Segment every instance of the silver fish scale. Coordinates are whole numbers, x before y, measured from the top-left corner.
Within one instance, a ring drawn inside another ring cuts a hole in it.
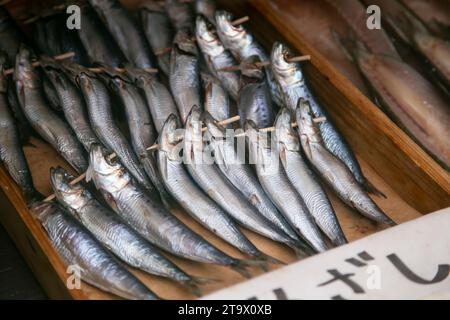
[[[329,151],[325,147],[321,137],[318,133],[318,130],[313,122],[312,117],[309,113],[309,108],[306,102],[300,105],[300,107],[297,111],[297,121],[299,125],[302,146],[309,160],[325,180],[334,190],[341,199],[347,204],[358,211],[363,215],[373,220],[384,223],[391,224],[395,224],[389,217],[384,214],[368,195],[364,190],[362,186],[357,182],[347,166],[343,163]]]
[[[229,265],[235,262],[232,258],[224,254],[211,245],[189,229],[174,216],[149,198],[137,188],[131,184],[128,184],[120,190],[110,195],[113,199],[114,205],[117,207],[115,211],[140,234],[149,241],[155,245],[176,255],[195,261],[207,263],[215,263]],[[103,178],[99,174],[96,179]]]
[[[238,105],[239,114],[241,117],[240,121],[242,128],[244,125],[246,120],[252,120],[258,127],[263,128],[272,126],[274,119],[274,117],[271,98],[265,81],[260,81],[262,82],[245,84],[241,87]]]
[[[282,232],[283,232],[296,241],[297,237],[295,233],[284,218],[280,214],[262,188],[249,166],[244,163],[246,162],[237,162],[243,159],[238,159],[232,143],[227,141],[222,141],[216,142],[212,139],[209,140],[214,146],[216,162],[223,175],[234,185],[259,212],[263,216]]]
[[[95,199],[91,199],[84,207],[77,211],[76,215],[83,224],[100,242],[104,244],[115,254],[121,259],[133,267],[139,268],[149,273],[172,278],[181,281],[186,281],[191,278],[160,254],[146,241],[120,219],[116,214],[105,208]]]
[[[78,90],[65,75],[55,70],[49,72],[55,72],[58,80],[54,80],[53,76],[49,76],[52,81],[62,105],[63,112],[65,117],[78,139],[84,147],[86,151],[89,151],[92,144],[100,142],[90,126],[85,107],[84,101]]]
[[[145,8],[142,8],[140,11],[142,23],[146,37],[150,44],[154,52],[158,51],[171,46],[173,38],[172,30],[170,25],[170,21],[166,13],[162,11],[158,11]],[[168,75],[170,70],[170,54],[162,54],[157,56],[158,65],[165,75]]]
[[[142,89],[145,95],[146,99],[152,118],[155,128],[158,133],[160,132],[163,126],[166,119],[168,118],[170,114],[174,114],[178,118],[178,111],[172,95],[165,85],[159,81],[156,77],[152,76],[148,77],[144,77],[137,81],[137,85]]]
[[[294,73],[287,79],[280,73],[277,77],[283,78],[280,82],[280,87],[283,94],[285,104],[293,113],[296,110],[299,99],[302,98],[309,101],[311,106],[311,110],[316,118],[326,116],[325,112],[318,103],[307,86],[303,77],[303,74],[300,69],[293,66]],[[328,116],[326,121],[319,123],[319,128],[325,145],[327,149],[344,162],[354,175],[358,182],[363,185],[367,182],[362,173],[361,169],[353,153],[350,149],[341,135],[334,126]]]
[[[6,168],[13,179],[20,187],[24,193],[33,192],[34,188],[31,175],[20,142],[19,134],[15,126],[14,119],[10,111],[5,93],[0,93],[0,160]]]
[[[279,232],[275,226],[274,226],[253,207],[247,200],[225,177],[220,171],[218,167],[213,164],[195,164],[193,160],[187,161],[186,166],[191,176],[203,190],[210,197],[225,210],[228,214],[245,227],[272,240],[291,245],[292,243],[291,239]],[[192,150],[189,146],[189,139],[185,136],[184,150]],[[198,159],[202,155],[197,155]]]
[[[325,149],[317,144],[310,144],[311,153],[311,160],[322,176],[333,188],[338,195],[346,204],[355,209],[368,218],[383,223],[392,224],[392,222],[373,201],[356,181],[350,171]]]
[[[228,94],[220,84],[217,80],[212,77],[208,76],[202,76],[204,84],[204,89],[205,93],[204,104],[205,110],[211,114],[215,120],[220,121],[231,118],[230,111],[230,102]]]
[[[159,299],[127,270],[118,263],[117,260],[106,251],[82,228],[71,218],[68,215],[58,210],[46,215],[42,223],[48,234],[55,248],[61,255],[67,266],[77,264],[81,269],[81,276],[83,280],[97,287],[128,299]]]
[[[171,90],[183,123],[185,123],[189,113],[194,105],[201,107],[201,88],[199,76],[199,71],[198,58],[194,56],[183,54],[174,48],[171,55],[171,70],[169,79]]]
[[[255,41],[252,35],[244,29],[242,33],[237,37],[232,37],[222,30],[219,23],[217,30],[218,35],[225,47],[230,50],[234,57],[240,62],[248,59],[253,56],[257,56],[261,62],[270,60],[269,56],[259,43]],[[272,98],[276,104],[280,106],[283,105],[282,96],[277,84],[270,66],[266,66],[264,69]]]
[[[284,149],[285,159],[285,163],[284,168],[289,180],[300,195],[320,228],[334,244],[341,245],[346,243],[346,239],[336,218],[334,210],[324,190],[314,176],[314,174],[305,163],[299,152],[295,152]]]
[[[196,34],[197,42],[206,61],[210,72],[219,79],[223,86],[234,100],[237,100],[239,87],[239,72],[234,71],[232,72],[221,72],[220,69],[237,65],[236,61],[230,52],[226,50],[216,35],[209,31],[203,18],[197,18],[197,23]]]
[[[141,68],[150,68],[154,66],[150,54],[151,50],[148,44],[141,26],[136,23],[128,12],[122,6],[118,0],[89,0],[90,3],[102,20],[126,57],[134,66]]]
[[[80,75],[81,88],[87,103],[89,117],[94,130],[99,138],[105,146],[114,151],[123,164],[130,172],[137,181],[148,190],[154,190],[142,169],[136,156],[129,145],[128,142],[116,125],[112,114],[110,97],[106,88],[100,80],[95,78],[91,78],[86,75]]]
[[[23,103],[22,107],[27,118],[37,132],[60,153],[63,158],[78,172],[80,173],[85,171],[88,164],[83,154],[82,147],[66,124],[45,104],[45,101],[38,89],[34,89],[25,87],[23,93]]]
[[[164,167],[165,171],[163,178],[166,187],[172,195],[178,202],[194,219],[221,238],[232,245],[244,252],[254,255],[258,253],[257,249],[245,237],[237,227],[232,219],[215,203],[209,198],[194,184],[181,163],[176,163],[170,160],[163,151],[158,155],[160,163],[163,160],[165,164],[159,168]]]
[[[322,252],[327,250],[327,246],[322,237],[319,230],[316,225],[304,202],[289,181],[284,170],[278,160],[278,153],[258,145],[257,146],[254,141],[250,143],[253,155],[259,157],[254,159],[257,175],[262,186],[273,202],[283,214],[300,236],[304,238],[317,252]],[[271,167],[264,167],[264,164],[270,164]]]

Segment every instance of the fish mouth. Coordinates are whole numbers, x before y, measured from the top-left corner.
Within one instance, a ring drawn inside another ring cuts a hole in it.
[[[226,139],[225,128],[219,124],[217,124],[215,119],[214,118],[208,111],[204,111],[204,112],[202,116],[202,121],[204,121],[208,129],[208,133],[216,140],[224,140]]]
[[[107,175],[113,173],[121,168],[119,163],[112,158],[110,156],[107,152],[105,148],[97,144],[93,144],[90,151],[89,155],[90,161],[90,167],[96,172],[102,175]]]
[[[288,48],[283,44],[279,42],[277,42],[273,45],[272,54],[272,61],[274,62],[274,66],[279,70],[282,71],[286,71],[292,68],[293,68],[294,63],[290,63],[286,60],[290,57],[290,52]]]
[[[210,43],[215,42],[218,38],[214,37],[208,27],[208,25],[206,19],[202,16],[198,16],[196,22],[196,33],[199,38],[203,41]]]
[[[55,192],[62,193],[69,195],[77,195],[82,193],[82,189],[78,188],[76,185],[72,186],[70,185],[70,181],[74,179],[74,177],[64,169],[59,166],[50,168],[50,176],[52,187],[54,188]]]
[[[216,19],[218,27],[222,29],[225,34],[231,38],[239,37],[242,33],[246,32],[245,31],[241,25],[233,26],[232,24],[232,20],[233,16],[228,12],[224,11],[217,11],[216,15]]]

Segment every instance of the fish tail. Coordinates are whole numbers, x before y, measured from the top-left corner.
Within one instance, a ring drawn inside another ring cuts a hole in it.
[[[251,267],[253,267],[253,266],[261,268],[262,270],[266,272],[269,270],[268,267],[268,262],[265,257],[261,254],[256,257],[253,258],[240,260],[244,265]]]
[[[191,276],[189,280],[185,281],[182,283],[185,288],[192,294],[197,297],[201,297],[202,293],[199,287],[203,285],[220,282],[220,280],[211,278],[195,277]]]
[[[370,181],[366,180],[365,181],[363,185],[364,189],[369,193],[387,199],[387,196],[382,192],[375,187]]]
[[[251,278],[251,274],[250,273],[247,269],[249,266],[248,261],[246,260],[235,260],[230,266],[232,269],[240,274],[244,277],[248,279]]]
[[[300,259],[306,258],[310,256],[315,254],[315,251],[308,245],[302,241],[301,242],[297,241],[296,244],[292,245],[290,245],[291,249],[293,249],[296,256]]]
[[[286,265],[286,263],[271,256],[263,253],[261,253],[261,255],[257,258],[259,258],[267,263],[271,264]]]
[[[24,191],[23,195],[25,202],[29,208],[31,207],[35,204],[41,201],[44,197],[42,194],[33,188],[33,189],[28,191]]]

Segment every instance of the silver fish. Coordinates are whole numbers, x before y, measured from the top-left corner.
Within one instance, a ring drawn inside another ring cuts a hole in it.
[[[199,76],[199,62],[197,46],[191,38],[189,33],[185,30],[177,32],[171,54],[170,76],[169,77],[170,87],[180,115],[183,124],[184,124],[191,109],[194,105],[201,106],[201,86]]]
[[[146,37],[152,48],[154,53],[169,47],[171,47],[174,35],[171,27],[169,18],[162,8],[157,3],[149,2],[151,3],[146,3],[139,9],[141,20]],[[170,55],[167,53],[157,55],[158,66],[164,74],[168,76],[170,71]]]
[[[165,9],[170,19],[172,24],[177,31],[184,29],[187,29],[193,32],[194,26],[195,13],[190,3],[184,2],[180,0],[165,0]]]
[[[123,166],[116,162],[107,158],[106,151],[99,146],[94,146],[90,153],[90,165],[87,175],[88,180],[92,179],[97,187],[113,210],[117,213],[142,236],[156,246],[173,254],[197,262],[218,264],[230,267],[244,275],[248,275],[243,261],[232,258],[209,243],[191,230],[157,202],[148,197],[142,189],[135,185]],[[172,115],[169,119],[173,119]]]
[[[159,251],[138,234],[121,219],[116,213],[105,207],[91,194],[89,190],[80,183],[73,185],[69,183],[73,178],[69,173],[59,166],[58,168],[51,168],[51,184],[56,197],[63,207],[87,228],[97,239],[102,244],[123,261],[131,266],[142,270],[148,273],[171,279],[184,285],[194,293],[198,294],[198,289],[197,285],[200,281],[190,276],[158,252]]]
[[[255,56],[245,60],[245,62],[249,67],[244,70],[241,75],[240,80],[239,97],[237,101],[237,106],[240,118],[241,127],[244,127],[245,122],[248,120],[252,120],[259,128],[263,128],[272,126],[274,121],[274,115],[272,101],[269,89],[265,77],[264,72],[260,71],[259,68],[251,68],[259,59]]]
[[[313,113],[315,117],[326,117],[328,121],[320,122],[319,127],[326,148],[334,155],[344,162],[346,166],[350,169],[356,180],[370,192],[377,192],[375,188],[370,184],[364,176],[358,163],[353,153],[347,144],[344,138],[338,131],[327,116],[325,111],[315,98],[307,84],[300,63],[288,63],[287,59],[291,54],[289,49],[281,43],[275,43],[273,47],[271,60],[273,72],[278,82],[284,98],[285,106],[294,113],[299,99],[303,98],[310,101]]]
[[[130,172],[133,176],[144,188],[153,193],[155,191],[154,188],[148,179],[135,154],[124,135],[117,126],[112,113],[111,98],[107,89],[103,82],[97,76],[86,69],[80,66],[73,64],[67,65],[66,63],[65,68],[74,75],[79,85],[85,99],[88,111],[90,122],[95,133],[102,143],[109,149],[114,151],[123,164]]]
[[[135,66],[141,68],[150,68],[155,66],[151,53],[151,49],[147,42],[144,32],[139,24],[134,21],[130,13],[122,6],[118,0],[89,0],[90,3],[104,23],[129,62]]]
[[[10,175],[20,188],[25,197],[27,202],[32,201],[36,192],[33,183],[31,175],[20,141],[19,133],[16,127],[15,121],[9,107],[9,104],[7,96],[7,79],[4,73],[7,56],[1,53],[0,58],[0,160]]]
[[[305,202],[306,206],[320,228],[336,246],[348,243],[344,235],[337,219],[333,208],[324,190],[318,181],[315,175],[309,168],[301,154],[301,147],[297,132],[293,129],[292,124],[291,113],[286,107],[280,110],[275,123],[275,132],[274,136],[277,143],[281,162],[289,180]]]
[[[236,27],[232,25],[233,16],[228,12],[220,10],[216,12],[217,33],[225,48],[229,49],[236,59],[241,62],[253,56],[257,56],[262,61],[268,61],[270,58],[264,48],[257,42],[249,31],[241,25]],[[278,87],[271,69],[269,65],[264,68],[272,97],[275,103],[280,106],[283,105],[282,95]]]
[[[81,18],[82,22],[80,27],[77,31],[80,39],[85,49],[91,63],[95,63],[98,62],[106,64],[113,67],[118,67],[122,65],[126,62],[126,58],[109,32],[91,6],[87,5],[81,7]]]
[[[183,139],[182,135],[177,135],[175,123],[171,123],[175,119],[170,116],[162,134],[160,148],[158,152],[158,164],[163,176],[165,184],[167,188],[182,207],[199,223],[222,239],[243,252],[251,256],[264,258],[265,257],[241,232],[232,218],[228,215],[196,185],[184,168],[181,158],[177,157],[176,150],[180,148],[183,144]]]
[[[26,37],[21,30],[16,24],[14,20],[10,15],[8,11],[4,6],[0,6],[0,49],[6,53],[8,57],[8,64],[13,65],[15,61],[16,56],[22,43],[27,43]]]
[[[204,104],[205,110],[209,112],[216,120],[220,121],[231,118],[230,109],[230,101],[228,93],[226,92],[217,79],[210,75],[202,72],[201,76],[205,95],[204,100]],[[230,124],[228,127],[232,126]]]
[[[153,300],[160,299],[132,274],[118,262],[118,260],[107,251],[78,221],[65,211],[58,204],[42,202],[32,206],[32,214],[41,222],[49,237],[53,245],[67,266],[76,265],[80,268],[82,280],[96,287],[124,298],[129,299],[137,299]]]
[[[59,99],[58,95],[54,86],[50,79],[45,75],[46,76],[42,76],[42,87],[46,100],[51,108],[59,113],[62,109],[61,104],[61,102]]]
[[[156,160],[153,154],[148,152],[147,148],[154,144],[156,138],[156,134],[148,108],[144,98],[141,95],[137,88],[126,79],[116,75],[112,77],[109,81],[111,87],[121,100],[124,108],[132,143],[133,148],[152,183],[157,190],[162,201],[166,207],[170,208],[171,199],[164,186],[157,168]]]
[[[251,168],[246,162],[245,155],[237,153],[235,142],[232,135],[228,135],[225,128],[217,124],[215,120],[212,116],[205,112],[203,118],[208,131],[205,133],[214,153],[214,158],[217,165],[223,174],[245,197],[250,203],[256,207],[260,214],[264,217],[280,230],[293,239],[298,241],[298,237],[285,219],[278,211],[262,188]],[[245,150],[245,140],[242,140],[242,149]],[[239,149],[239,143],[237,148]]]
[[[202,52],[209,70],[213,75],[217,77],[233,99],[237,101],[239,86],[239,72],[229,72],[219,71],[219,69],[237,65],[236,61],[231,54],[222,44],[217,35],[210,31],[206,21],[203,17],[199,16],[196,22],[196,36],[197,42]]]
[[[156,131],[160,133],[164,123],[170,114],[174,115],[179,119],[177,108],[171,93],[165,85],[159,80],[157,76],[138,69],[131,68],[127,68],[127,73],[133,80],[136,86],[140,88],[145,95],[146,99]]]
[[[296,118],[299,130],[300,141],[305,155],[322,177],[345,203],[370,219],[379,222],[395,226],[395,222],[390,219],[372,200],[358,183],[350,171],[341,160],[333,155],[325,146],[324,142],[318,129],[313,121],[313,112],[308,101],[300,99],[298,107],[296,111]]]
[[[258,178],[262,186],[273,202],[295,230],[315,251],[320,252],[326,251],[328,247],[323,238],[313,218],[303,200],[292,185],[289,180],[283,168],[279,163],[279,155],[275,145],[271,145],[271,141],[266,132],[261,132],[252,121],[248,121],[245,126],[246,134],[249,143],[250,159],[255,165]]]
[[[87,152],[89,152],[91,145],[95,143],[99,143],[99,141],[91,127],[89,121],[84,100],[78,89],[72,82],[63,72],[61,66],[51,58],[41,57],[41,66],[48,78],[52,83],[55,88],[57,96],[61,104],[62,110],[67,121],[73,130],[78,139],[84,147]]]
[[[224,211],[243,226],[270,239],[295,247],[295,242],[282,232],[263,216],[258,211],[228,180],[207,156],[207,152],[203,152],[205,144],[202,135],[201,110],[195,106],[192,110],[187,122],[185,132],[183,144],[183,151],[184,161],[191,176],[209,197],[215,201]]]
[[[18,52],[14,74],[14,78],[16,85],[17,95],[22,108],[28,120],[41,137],[54,147],[61,156],[79,173],[84,172],[87,167],[87,162],[84,155],[82,147],[73,134],[71,130],[64,121],[57,116],[48,106],[41,90],[41,83],[38,75],[31,64],[31,51],[23,45]]]
[[[206,17],[211,24],[215,25],[215,14],[217,5],[215,0],[196,0],[195,3],[195,11],[197,15],[197,16],[202,15]]]

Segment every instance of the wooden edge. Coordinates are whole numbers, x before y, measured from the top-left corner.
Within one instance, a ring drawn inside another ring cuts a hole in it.
[[[285,26],[285,22],[280,17],[273,13],[269,3],[265,1],[249,0],[246,11],[262,15],[285,39],[291,45],[302,54],[312,55],[311,63],[313,67],[343,95],[353,106],[360,116],[369,121],[371,126],[379,133],[377,141],[388,139],[393,146],[393,151],[398,152],[397,159],[401,156],[402,160],[406,165],[403,174],[417,184],[422,186],[421,191],[427,192],[426,185],[438,193],[435,198],[441,198],[440,204],[428,203],[423,203],[407,192],[409,192],[400,181],[389,180],[396,191],[407,201],[424,213],[437,210],[450,205],[450,174],[440,166],[419,146],[362,93],[343,75],[337,71],[327,59],[304,41],[300,35],[293,30]],[[364,159],[382,176],[389,175],[383,166],[369,159]],[[414,172],[409,171],[408,168],[415,168]],[[423,174],[415,177],[420,170]],[[257,19],[249,19],[253,21]]]
[[[0,200],[2,204],[2,212],[0,215],[0,221],[16,245],[32,271],[49,298],[58,299],[88,299],[81,290],[69,290],[65,284],[68,276],[65,265],[55,250],[40,223],[32,217],[22,197],[19,189],[14,183],[4,168],[0,165]]]

